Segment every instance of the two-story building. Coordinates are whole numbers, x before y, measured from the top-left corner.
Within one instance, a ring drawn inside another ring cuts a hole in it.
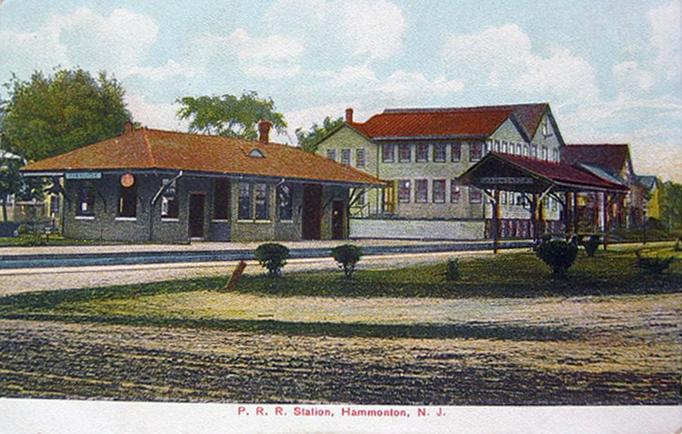
[[[353,237],[461,239],[481,239],[488,235],[492,211],[487,197],[481,190],[460,185],[458,177],[490,151],[534,159],[558,162],[564,142],[548,103],[448,108],[387,109],[363,122],[353,120],[353,109],[347,109],[344,123],[321,140],[317,152],[331,160],[355,167],[387,182],[387,187],[382,191],[371,191],[361,195],[353,206],[350,230]],[[530,233],[529,205],[522,194],[504,191],[501,195],[501,236],[506,237],[528,237]],[[544,201],[547,230],[554,230],[559,221],[560,206],[549,196]]]

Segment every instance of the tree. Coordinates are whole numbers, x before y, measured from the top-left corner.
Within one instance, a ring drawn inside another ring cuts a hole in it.
[[[183,97],[176,100],[181,106],[177,113],[178,117],[183,120],[190,120],[189,131],[207,134],[250,139],[257,139],[257,124],[259,120],[264,119],[271,121],[275,130],[281,133],[285,131],[287,125],[283,114],[275,111],[274,101],[270,98],[263,99],[254,91],[244,93],[239,97],[227,94],[220,96]]]
[[[6,159],[0,159],[0,204],[2,208],[2,216],[4,222],[8,221],[7,208],[7,198],[12,195],[20,193],[25,187],[19,170],[22,165],[21,159],[11,158]]]
[[[662,222],[667,225],[669,230],[673,230],[682,228],[682,185],[668,180],[667,182],[663,183],[662,200]]]
[[[329,116],[324,118],[322,125],[314,122],[310,129],[306,131],[301,128],[296,129],[295,133],[297,137],[299,146],[304,150],[308,152],[315,153],[322,138],[344,123],[343,118],[340,117],[335,119]]]
[[[89,72],[79,69],[71,70],[62,68],[47,76],[41,72],[34,72],[28,81],[21,80],[14,76],[5,85],[9,93],[9,99],[2,103],[2,109],[5,113],[3,123],[4,135],[11,146],[10,150],[21,155],[29,160],[37,160],[67,152],[79,147],[117,135],[122,131],[122,126],[131,116],[123,100],[124,90],[119,82],[114,78],[108,78],[105,72],[100,72],[96,78],[92,77]]]

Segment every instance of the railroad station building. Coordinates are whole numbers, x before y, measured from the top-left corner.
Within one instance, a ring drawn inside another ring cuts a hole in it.
[[[29,164],[22,169],[23,175],[51,178],[63,196],[62,228],[64,236],[68,238],[118,241],[179,243],[194,240],[229,241],[324,239],[348,238],[348,211],[354,199],[351,192],[383,187],[382,182],[375,177],[356,169],[304,151],[296,147],[269,142],[270,122],[261,120],[258,141],[141,128],[135,129],[129,122],[121,135],[60,155]]]

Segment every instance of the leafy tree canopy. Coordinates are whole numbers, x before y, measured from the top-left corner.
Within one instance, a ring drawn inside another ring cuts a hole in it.
[[[317,151],[318,145],[321,139],[334,129],[343,124],[343,118],[340,117],[335,119],[327,115],[323,120],[321,125],[314,123],[309,130],[303,130],[302,128],[298,128],[295,132],[298,140],[298,143],[305,151],[313,153]]]
[[[682,229],[682,184],[678,184],[668,180],[667,182],[663,183],[662,200],[662,220],[668,227],[668,229]]]
[[[257,124],[259,120],[264,119],[271,121],[276,131],[283,133],[287,125],[283,114],[275,111],[274,101],[270,98],[260,98],[255,91],[243,93],[240,97],[227,94],[220,96],[184,97],[176,100],[181,106],[177,113],[179,119],[190,120],[189,128],[190,132],[194,132],[215,135],[253,139],[257,139]]]
[[[51,76],[36,71],[27,82],[14,76],[5,86],[10,94],[8,100],[2,102],[4,144],[9,142],[9,149],[31,160],[37,160],[67,152],[79,147],[117,135],[122,131],[122,126],[131,116],[124,102],[124,89],[115,78],[108,78],[105,72],[100,72],[97,77],[92,77],[89,72],[79,69],[63,69],[55,71]]]

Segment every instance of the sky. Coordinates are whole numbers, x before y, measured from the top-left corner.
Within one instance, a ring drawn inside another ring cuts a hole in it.
[[[236,94],[252,90],[275,101],[277,111],[283,112],[290,128],[276,139],[295,144],[295,128],[305,128],[329,115],[340,118],[346,107],[354,107],[356,120],[362,121],[386,108],[462,106],[549,101],[566,143],[630,143],[635,171],[682,182],[682,0],[552,0],[459,0],[455,1],[373,0],[194,0],[190,1],[0,0],[0,84],[8,81],[13,73],[26,80],[35,69],[50,72],[56,67],[82,67],[94,73],[103,69],[121,81],[126,90],[126,101],[135,119],[148,127],[185,130],[187,125],[177,120],[175,99],[185,96]]]

